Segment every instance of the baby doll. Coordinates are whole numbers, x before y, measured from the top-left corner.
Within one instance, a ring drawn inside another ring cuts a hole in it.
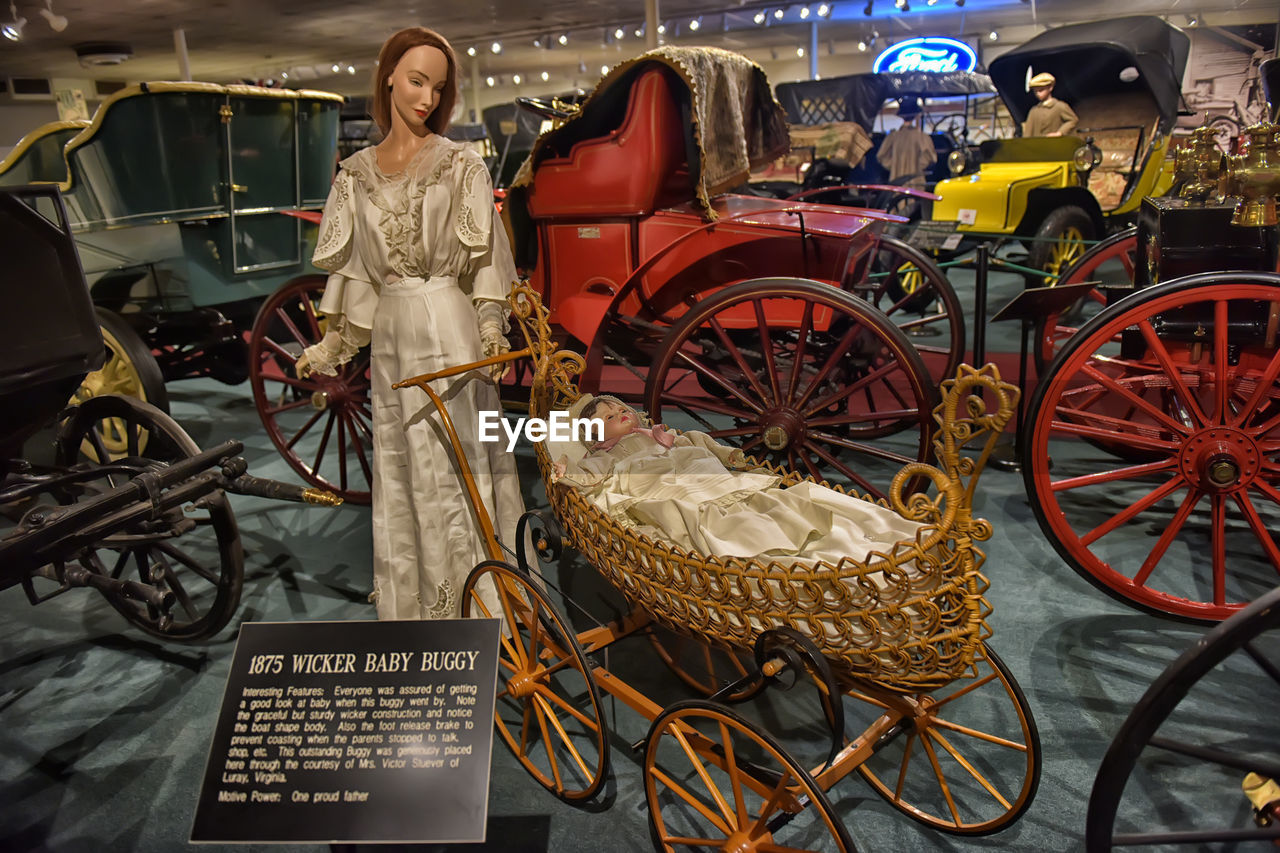
[[[764,470],[751,470],[742,450],[721,445],[703,432],[691,431],[676,435],[661,425],[646,427],[640,414],[613,396],[583,397],[569,414],[601,421],[604,439],[589,442],[590,451],[576,464],[562,456],[553,467],[553,483],[579,489],[592,503],[624,527],[633,527],[651,538],[707,555],[736,557],[824,559],[834,563],[843,557],[859,559],[872,550],[887,551],[897,541],[914,539],[920,526],[885,508],[806,481],[784,489],[779,476]]]

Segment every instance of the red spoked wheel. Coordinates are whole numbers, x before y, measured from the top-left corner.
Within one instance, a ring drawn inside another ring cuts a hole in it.
[[[250,340],[250,379],[255,405],[271,440],[287,462],[308,483],[335,492],[349,502],[368,505],[371,493],[373,436],[368,349],[362,350],[333,377],[315,373],[302,380],[296,376],[296,361],[303,349],[322,339],[327,321],[317,308],[327,279],[317,275],[295,278],[275,292],[262,306],[254,322]]]
[[[809,280],[776,278],[741,282],[693,305],[668,332],[654,357],[645,387],[645,406],[655,422],[671,423],[669,415],[683,412],[712,437],[740,445],[744,451],[821,479],[824,466],[859,489],[880,496],[902,465],[929,458],[938,391],[914,346],[891,320],[864,301],[829,285]]]
[[[917,350],[936,384],[953,377],[965,351],[965,330],[963,309],[953,287],[943,272],[929,256],[899,239],[883,235],[874,250],[868,253],[863,263],[866,269],[856,269],[858,281],[848,287],[851,292],[869,302],[892,320],[909,338]]]
[[[1125,285],[1134,282],[1137,248],[1137,228],[1133,227],[1120,232],[1093,246],[1063,273],[1055,285],[1060,286],[1096,281],[1103,285]],[[1084,321],[1106,305],[1106,297],[1101,289],[1095,288],[1068,311],[1049,314],[1037,321],[1034,338],[1035,343],[1033,352],[1038,375],[1042,375],[1065,340],[1075,334]]]
[[[1198,621],[1222,620],[1276,584],[1280,562],[1280,344],[1280,274],[1227,272],[1189,276],[1137,292],[1100,313],[1067,342],[1037,390],[1024,438],[1026,490],[1042,528],[1060,554],[1079,573],[1108,594],[1150,611]]]

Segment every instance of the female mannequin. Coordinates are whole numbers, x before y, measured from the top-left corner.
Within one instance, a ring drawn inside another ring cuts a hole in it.
[[[386,138],[344,160],[326,204],[313,264],[331,272],[320,308],[330,318],[326,336],[300,357],[297,370],[332,374],[363,345],[372,342],[374,600],[380,619],[458,616],[461,588],[469,571],[488,556],[439,418],[427,397],[413,390],[391,391],[393,381],[506,352],[506,296],[517,277],[504,229],[495,217],[489,174],[477,153],[443,137],[457,96],[457,62],[447,40],[431,30],[418,27],[398,31],[382,46],[376,71],[372,113]],[[484,502],[500,538],[511,544],[523,506],[513,458],[499,444],[478,442],[478,411],[501,409],[494,377],[472,373],[434,384],[458,432]]]

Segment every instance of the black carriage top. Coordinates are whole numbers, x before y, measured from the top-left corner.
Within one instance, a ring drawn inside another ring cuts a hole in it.
[[[863,73],[826,79],[779,84],[776,96],[786,112],[788,121],[797,125],[812,125],[838,121],[854,121],[869,134],[873,131],[876,117],[887,99],[898,99],[909,95],[921,98],[954,97],[976,95],[993,95],[996,91],[987,75],[973,72],[916,72],[900,73]]]
[[[1182,105],[1181,84],[1188,57],[1190,41],[1185,33],[1156,16],[1131,16],[1049,29],[991,61],[989,68],[991,79],[1014,119],[1021,124],[1036,101],[1029,89],[1030,77],[1045,71],[1055,76],[1054,96],[1075,104],[1095,96],[1135,94],[1152,98],[1160,114],[1160,132],[1166,132],[1172,127]]]

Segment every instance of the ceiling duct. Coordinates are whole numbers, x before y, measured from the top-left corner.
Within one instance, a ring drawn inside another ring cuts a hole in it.
[[[85,67],[93,67],[117,65],[129,59],[134,55],[132,49],[128,44],[120,42],[85,42],[72,46],[81,65]]]

